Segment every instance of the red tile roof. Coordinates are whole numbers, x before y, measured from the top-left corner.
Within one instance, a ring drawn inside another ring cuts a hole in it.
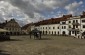
[[[69,18],[73,16],[71,14],[69,15],[63,15],[63,17],[56,18],[52,18],[47,20],[45,20],[35,23],[35,26],[41,25],[52,24],[57,24],[61,21],[65,21]]]
[[[30,24],[27,24],[20,28],[22,29],[26,29],[30,26],[34,24],[32,23],[28,23]]]

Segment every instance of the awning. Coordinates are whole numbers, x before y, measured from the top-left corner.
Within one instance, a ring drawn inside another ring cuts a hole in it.
[[[10,32],[10,31],[3,29],[0,28],[0,32]]]

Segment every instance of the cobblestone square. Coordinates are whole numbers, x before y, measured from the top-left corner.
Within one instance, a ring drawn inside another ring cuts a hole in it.
[[[0,50],[2,50],[2,52],[7,54],[14,55],[85,55],[85,39],[84,39],[80,40],[82,39],[77,39],[72,37],[60,36],[42,36],[42,39],[40,40],[34,40],[33,38],[31,39],[30,40],[29,36],[11,36],[11,40],[9,41],[4,41],[0,42]]]

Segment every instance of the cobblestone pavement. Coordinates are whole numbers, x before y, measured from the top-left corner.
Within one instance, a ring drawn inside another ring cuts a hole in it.
[[[0,49],[1,51],[0,52],[4,53],[4,55],[6,54],[10,55],[8,54],[13,55],[85,55],[85,39],[74,39],[73,37],[61,36],[42,36],[42,39],[40,40],[34,40],[33,38],[31,39],[30,40],[29,36],[11,36],[11,40],[9,41],[4,41],[0,42]]]

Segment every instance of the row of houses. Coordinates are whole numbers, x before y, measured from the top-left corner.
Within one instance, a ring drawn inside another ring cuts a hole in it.
[[[76,16],[72,16],[71,14],[69,15],[64,15],[61,17],[57,18],[53,18],[46,20],[41,21],[34,23],[28,24],[24,26],[26,29],[23,29],[26,31],[27,29],[27,33],[28,32],[30,28],[30,31],[36,28],[41,31],[42,31],[43,34],[48,35],[66,35],[75,36],[79,36],[80,34],[85,32],[85,12],[83,12],[82,15]]]
[[[21,27],[18,23],[18,21],[17,23],[15,19],[11,19],[8,21],[9,20],[4,21],[6,22],[0,23],[0,31],[1,31],[0,34],[4,34],[2,33],[13,35],[25,35],[29,34],[29,30],[30,32],[31,30],[34,26],[33,27],[31,26],[35,24],[31,23]],[[6,30],[2,32],[1,30],[2,30]],[[31,27],[32,27],[32,28],[31,29]],[[6,32],[5,33],[5,31],[6,31]]]
[[[42,31],[42,34],[47,35],[68,35],[75,36],[79,36],[80,34],[85,32],[85,12],[83,12],[82,15],[76,16],[72,16],[71,14],[69,15],[64,15],[61,17],[57,18],[53,18],[45,20],[40,21],[35,23],[30,23],[26,25],[22,26],[24,27],[20,27],[20,25],[14,20],[16,19],[12,19],[9,21],[6,20],[5,22],[1,23],[0,24],[0,28],[10,31],[10,34],[13,35],[27,34],[29,34],[29,32],[36,28],[41,31]]]

